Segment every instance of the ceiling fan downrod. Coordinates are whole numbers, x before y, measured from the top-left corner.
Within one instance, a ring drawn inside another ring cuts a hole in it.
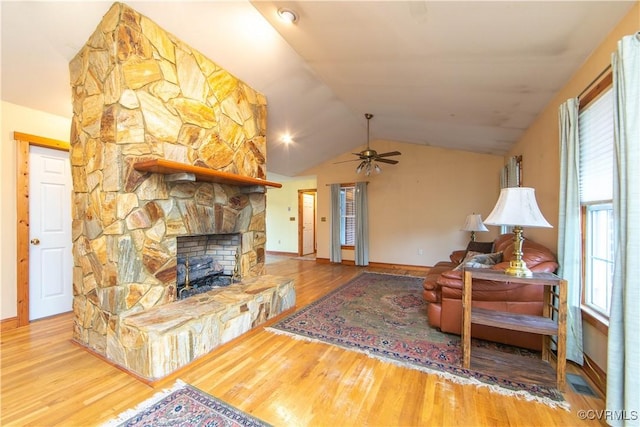
[[[365,113],[365,117],[367,120],[367,151],[370,151],[369,145],[370,143],[370,120],[373,116],[373,115],[369,113]]]

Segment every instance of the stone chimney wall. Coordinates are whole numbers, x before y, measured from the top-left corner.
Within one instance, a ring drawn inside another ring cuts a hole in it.
[[[140,173],[132,167],[136,162],[153,159],[164,159],[256,178],[266,178],[266,100],[263,96],[187,45],[126,5],[114,3],[83,48],[70,63],[73,109],[71,136],[71,156],[73,184],[74,339],[109,358],[106,335],[116,337],[116,343],[127,339],[120,332],[119,317],[172,302],[176,299],[176,236],[240,232],[242,243],[240,266],[241,278],[264,274],[266,192],[262,186],[248,188],[208,182],[172,182],[159,173]]]

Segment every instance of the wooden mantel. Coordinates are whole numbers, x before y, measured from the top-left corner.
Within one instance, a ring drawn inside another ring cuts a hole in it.
[[[281,188],[283,184],[257,178],[249,177],[192,165],[161,159],[156,159],[138,162],[133,165],[134,169],[143,172],[150,172],[162,174],[171,174],[186,173],[195,175],[197,181],[203,181],[229,185],[242,186],[248,186],[257,185]]]

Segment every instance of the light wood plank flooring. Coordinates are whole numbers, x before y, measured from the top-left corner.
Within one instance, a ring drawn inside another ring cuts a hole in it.
[[[1,425],[28,426],[83,426],[98,425],[147,399],[160,390],[171,386],[176,377],[276,426],[468,426],[598,425],[598,421],[583,421],[577,416],[580,409],[604,409],[603,399],[586,397],[569,391],[564,393],[572,407],[570,411],[550,408],[541,404],[495,394],[484,388],[458,385],[435,376],[389,364],[326,344],[305,342],[270,333],[259,327],[202,358],[172,377],[150,386],[98,358],[70,341],[72,318],[70,313],[34,322],[29,326],[4,332],[1,339]],[[294,277],[296,283],[298,308],[308,304],[358,274],[364,268],[326,264],[269,256],[267,273]],[[418,275],[422,273],[375,269],[379,271]]]

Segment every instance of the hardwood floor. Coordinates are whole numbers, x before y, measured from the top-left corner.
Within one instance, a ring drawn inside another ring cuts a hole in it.
[[[4,332],[1,339],[1,425],[29,426],[72,425],[83,426],[98,425],[147,399],[163,388],[168,388],[179,378],[275,426],[353,426],[510,425],[514,426],[599,425],[599,421],[582,421],[578,415],[578,410],[600,410],[604,408],[603,399],[586,397],[567,390],[564,395],[571,405],[571,410],[553,409],[541,404],[495,394],[485,388],[459,385],[436,376],[400,367],[329,345],[295,340],[268,332],[262,326],[221,347],[169,378],[149,386],[71,342],[71,313],[33,322],[28,326]],[[269,256],[267,273],[295,277],[298,308],[308,304],[358,274],[364,268],[327,264]],[[374,271],[419,275],[423,273],[378,269]],[[568,372],[578,372],[572,365]]]

